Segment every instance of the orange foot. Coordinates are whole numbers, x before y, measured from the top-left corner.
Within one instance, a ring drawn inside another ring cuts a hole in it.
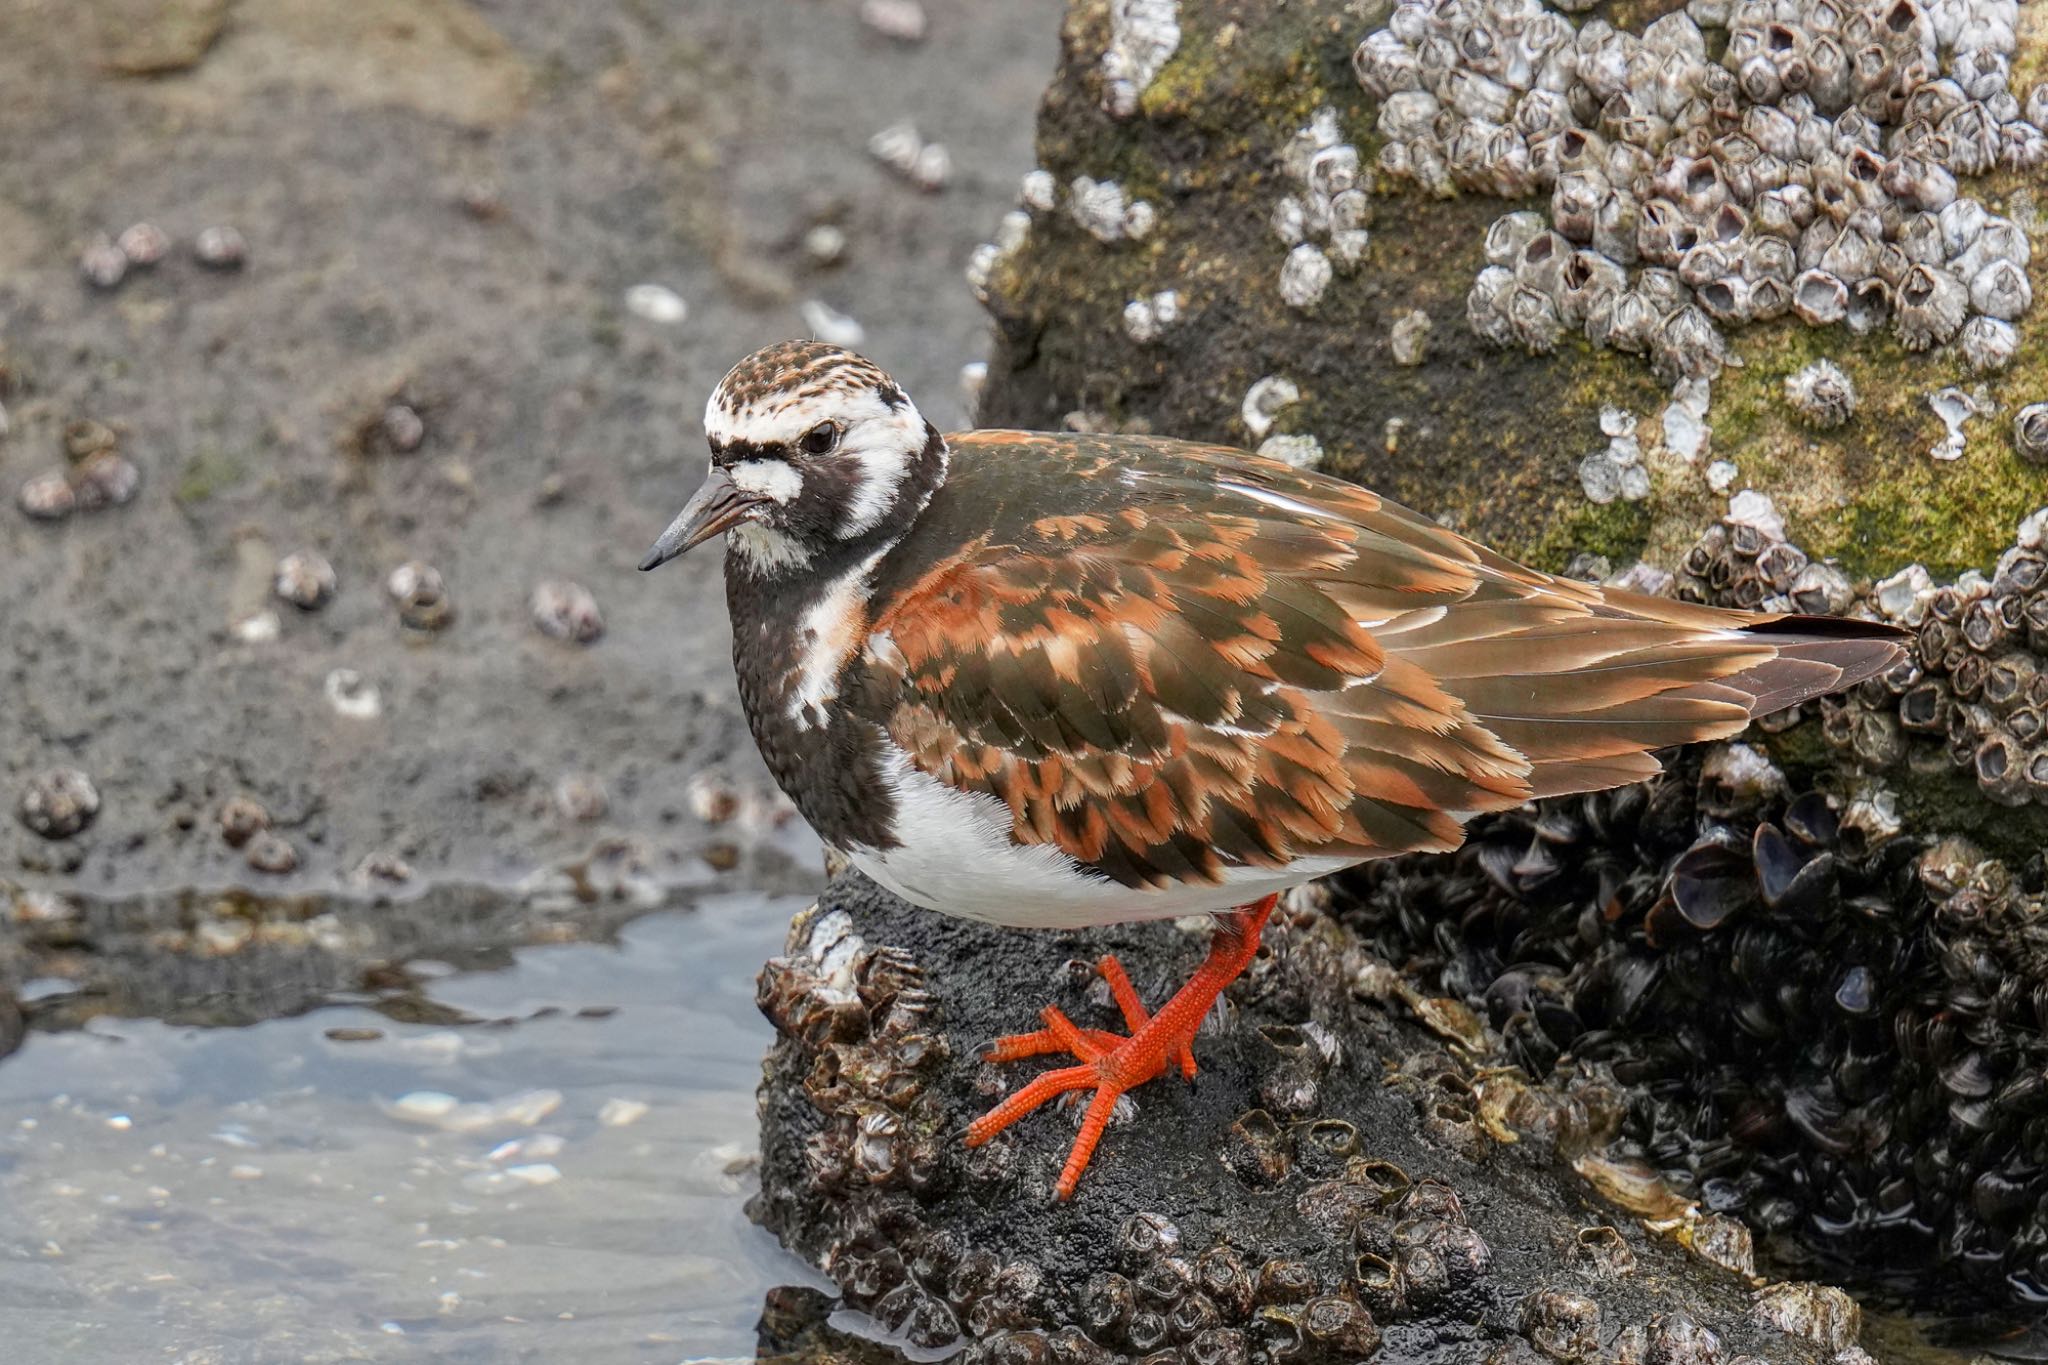
[[[1086,1089],[1095,1090],[1055,1189],[1061,1200],[1071,1197],[1122,1094],[1162,1074],[1171,1061],[1191,1080],[1197,1072],[1190,1043],[1217,996],[1246,969],[1255,954],[1264,925],[1278,900],[1275,894],[1219,917],[1207,957],[1191,978],[1156,1015],[1148,1015],[1116,957],[1108,954],[1097,963],[1124,1017],[1130,1036],[1077,1027],[1054,1005],[1042,1010],[1043,1030],[999,1038],[983,1056],[997,1063],[1062,1052],[1072,1054],[1081,1064],[1043,1073],[969,1126],[967,1145],[978,1146],[1059,1094]]]

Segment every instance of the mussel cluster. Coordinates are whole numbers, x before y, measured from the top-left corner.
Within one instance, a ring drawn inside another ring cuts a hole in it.
[[[1515,1064],[1567,1087],[1594,1076],[1625,1096],[1618,1143],[1713,1210],[1746,1219],[1777,1266],[1816,1269],[1929,1304],[2007,1308],[2048,1299],[2048,933],[2037,865],[2020,874],[1956,838],[1930,843],[1903,834],[1878,795],[1797,791],[1758,749],[1734,744],[1685,759],[1648,785],[1552,801],[1478,822],[1457,854],[1368,865],[1349,875],[1346,918],[1386,955],[1484,1009]]]
[[[1840,322],[1861,333],[1888,322],[1904,345],[1917,351],[1958,338],[1991,369],[2008,362],[2017,344],[2011,323],[2031,305],[2026,234],[1958,191],[1958,179],[2000,168],[2028,172],[2048,161],[2048,84],[2021,98],[2009,86],[2018,4],[2005,0],[1696,0],[1632,33],[1593,17],[1576,26],[1564,12],[1591,8],[1583,0],[1401,0],[1385,27],[1365,38],[1353,57],[1359,83],[1380,102],[1381,170],[1443,195],[1460,189],[1510,198],[1549,193],[1549,213],[1514,212],[1495,223],[1467,311],[1475,331],[1496,343],[1548,352],[1568,330],[1624,351],[1648,353],[1665,372],[1710,377],[1723,361],[1722,327],[1794,314],[1814,327]]]

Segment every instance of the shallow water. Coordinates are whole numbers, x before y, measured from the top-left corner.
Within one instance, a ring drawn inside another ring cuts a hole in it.
[[[239,1028],[200,1028],[102,1016],[70,1032],[38,1032],[0,1067],[0,1309],[13,1365],[88,1359],[205,1363],[366,1360],[646,1362],[750,1354],[763,1289],[806,1276],[744,1217],[754,1145],[753,1091],[769,1030],[752,1003],[753,976],[804,895],[708,894],[629,922],[611,942],[519,948],[501,971],[414,964],[424,1007],[405,1015],[480,1022],[394,1023],[390,1001],[339,1005]]]

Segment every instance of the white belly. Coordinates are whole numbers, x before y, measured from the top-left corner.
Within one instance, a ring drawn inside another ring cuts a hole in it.
[[[907,901],[943,913],[1012,927],[1079,928],[1133,920],[1169,918],[1233,908],[1352,865],[1357,860],[1344,857],[1306,857],[1282,869],[1234,869],[1221,884],[1177,885],[1158,890],[1129,888],[1090,870],[1059,849],[1043,845],[1021,846],[1011,841],[1009,809],[995,797],[953,790],[913,767],[903,753],[885,740],[884,780],[895,800],[897,847],[884,851],[860,846],[846,850],[862,873]]]

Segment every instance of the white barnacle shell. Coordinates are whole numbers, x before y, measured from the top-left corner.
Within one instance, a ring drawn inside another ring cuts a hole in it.
[[[1992,318],[2010,321],[2016,319],[2026,312],[2032,301],[2031,285],[2025,272],[2011,260],[1999,259],[1987,265],[1972,278],[1969,291],[1970,304],[1978,312]]]
[[[1509,328],[1514,338],[1533,354],[1544,354],[1553,350],[1563,331],[1563,325],[1551,296],[1524,285],[1516,287],[1507,299],[1506,315]]]
[[[1352,61],[1354,74],[1362,88],[1375,98],[1383,101],[1395,93],[1419,88],[1420,76],[1415,51],[1390,29],[1381,29],[1367,36],[1354,51]]]
[[[1676,310],[1666,317],[1653,343],[1653,354],[1661,369],[1682,377],[1710,378],[1719,372],[1726,355],[1723,338],[1704,311],[1695,305],[1687,305]]]
[[[1505,347],[1513,341],[1513,332],[1507,317],[1507,301],[1516,286],[1513,271],[1502,265],[1489,265],[1480,271],[1466,299],[1467,321],[1475,333],[1495,345]]]
[[[1020,202],[1028,209],[1040,212],[1051,211],[1056,205],[1057,183],[1051,172],[1041,168],[1035,168],[1023,176],[1020,185]]]
[[[1139,97],[1175,52],[1180,44],[1179,0],[1112,0],[1110,7],[1111,39],[1100,64],[1104,80],[1103,110],[1114,118],[1129,118],[1137,112]]]
[[[1698,21],[1683,11],[1677,11],[1653,21],[1644,28],[1641,38],[1644,46],[1661,55],[1680,55],[1701,61],[1706,58],[1706,43]]]
[[[1626,273],[1618,264],[1593,251],[1581,250],[1572,254],[1560,270],[1554,299],[1559,317],[1567,327],[1580,328],[1587,322],[1593,309],[1603,301],[1619,294],[1626,285]]]
[[[1634,264],[1638,258],[1639,203],[1631,193],[1617,189],[1606,194],[1595,213],[1591,241],[1592,249],[1624,266]]]
[[[1381,103],[1376,128],[1385,137],[1406,141],[1432,132],[1441,107],[1435,95],[1420,89],[1392,93]]]
[[[1331,233],[1328,245],[1328,254],[1338,272],[1349,274],[1363,263],[1371,240],[1371,233],[1365,228],[1338,228]]]
[[[1555,229],[1566,238],[1576,243],[1585,243],[1591,240],[1598,211],[1609,191],[1605,177],[1591,171],[1572,171],[1560,176],[1552,195],[1551,218]]]
[[[1557,232],[1547,230],[1538,233],[1524,244],[1513,265],[1518,284],[1545,294],[1552,294],[1557,288],[1559,274],[1573,250],[1571,244]]]
[[[1752,286],[1739,275],[1727,274],[1707,281],[1695,291],[1700,305],[1716,321],[1727,323],[1740,323],[1748,321],[1754,314],[1751,298]]]
[[[1068,211],[1078,225],[1101,242],[1116,242],[1124,237],[1124,223],[1128,202],[1125,190],[1114,181],[1097,181],[1085,175],[1075,177],[1069,186]]]
[[[1623,351],[1640,353],[1648,347],[1656,335],[1664,315],[1652,298],[1639,288],[1628,289],[1615,298],[1611,318],[1609,344]]]
[[[1370,216],[1370,200],[1363,190],[1354,188],[1343,191],[1333,196],[1329,202],[1328,217],[1332,233],[1364,227]]]
[[[1966,363],[1973,373],[1987,373],[2002,370],[2010,363],[2017,349],[2018,340],[2016,331],[2009,322],[1994,317],[1981,315],[1970,318],[1962,330],[1958,343]]]
[[[1286,377],[1270,375],[1258,380],[1248,389],[1241,404],[1240,417],[1251,436],[1256,439],[1263,438],[1270,431],[1279,412],[1301,398],[1299,387]]]
[[[1122,235],[1129,240],[1136,241],[1148,236],[1156,224],[1157,212],[1149,201],[1140,199],[1132,201],[1124,210],[1120,224]]]
[[[1959,256],[1972,245],[1985,228],[1989,217],[1981,203],[1971,198],[1960,198],[1939,210],[1938,219],[1946,253],[1951,258]]]
[[[1538,89],[1524,94],[1517,103],[1512,118],[1512,124],[1525,138],[1531,140],[1558,134],[1573,125],[1569,103],[1563,95],[1551,91]]]
[[[1515,96],[1512,90],[1496,81],[1468,69],[1460,68],[1451,72],[1445,88],[1447,102],[1455,109],[1469,118],[1495,123],[1504,122],[1510,114]]]
[[[1786,378],[1785,391],[1788,402],[1811,424],[1823,430],[1840,426],[1853,416],[1861,400],[1849,376],[1831,361],[1819,359]]]
[[[1822,326],[1841,321],[1847,312],[1849,300],[1848,287],[1838,276],[1817,268],[1800,273],[1792,287],[1792,307],[1801,319],[1811,326]]]
[[[1263,458],[1275,460],[1299,469],[1311,470],[1320,467],[1324,458],[1324,451],[1317,439],[1311,434],[1273,434],[1263,440],[1255,453]]]
[[[1895,331],[1908,350],[1921,350],[1952,339],[1962,326],[1969,308],[1969,293],[1961,281],[1944,268],[1917,264],[1908,274],[1899,291],[1894,319]]]
[[[1282,298],[1289,306],[1304,310],[1312,308],[1318,303],[1333,278],[1333,267],[1324,252],[1316,245],[1304,243],[1294,247],[1288,254],[1280,272],[1279,287]]]
[[[1302,242],[1307,238],[1306,211],[1301,197],[1290,194],[1281,197],[1274,205],[1269,217],[1269,222],[1275,234],[1287,245],[1292,246]]]
[[[1487,260],[1494,266],[1511,267],[1517,262],[1528,243],[1544,231],[1542,216],[1533,211],[1523,210],[1501,216],[1490,225],[1485,238],[1484,249]]]

